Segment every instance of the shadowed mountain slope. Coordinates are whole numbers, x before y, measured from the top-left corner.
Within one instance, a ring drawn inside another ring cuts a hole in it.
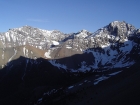
[[[123,21],[115,21],[102,28],[93,33],[89,32],[86,30],[82,30],[76,33],[66,34],[56,30],[49,31],[31,27],[32,26],[24,26],[20,28],[9,29],[6,33],[0,33],[0,99],[0,104],[3,105],[47,105],[113,105],[111,104],[122,105],[130,103],[135,104],[139,102],[140,96],[140,91],[139,90],[140,86],[139,77],[140,73],[139,69],[140,61],[140,29],[137,29],[133,26]]]

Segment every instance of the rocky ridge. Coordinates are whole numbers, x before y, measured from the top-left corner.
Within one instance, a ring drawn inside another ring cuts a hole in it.
[[[107,103],[105,104],[110,104],[114,103],[122,105],[129,103],[139,102],[139,88],[140,86],[139,81],[140,47],[140,29],[137,29],[133,26],[125,22],[115,21],[93,33],[89,32],[86,30],[82,30],[76,33],[66,34],[55,30],[51,31],[35,28],[28,26],[24,26],[20,28],[10,29],[5,33],[0,33],[0,64],[2,69],[0,71],[0,104],[5,105],[13,104],[14,105],[45,105],[43,104],[52,105],[62,105],[60,104],[69,105],[73,104],[80,105],[84,104],[91,105],[95,104],[99,105]]]
[[[100,29],[93,33],[89,32],[86,30],[82,30],[76,33],[66,34],[56,30],[51,31],[34,28],[30,26],[24,26],[20,28],[10,29],[8,31],[4,33],[0,33],[0,52],[2,56],[0,58],[1,58],[0,63],[1,67],[4,67],[7,63],[13,59],[17,59],[20,56],[22,56],[35,59],[41,57],[47,59],[49,59],[51,63],[55,66],[66,69],[68,69],[74,72],[77,71],[82,71],[101,68],[106,68],[127,67],[133,65],[137,60],[138,59],[136,58],[140,56],[140,49],[139,51],[140,43],[140,29],[137,29],[133,26],[123,21],[122,22],[118,21],[113,21],[115,22],[112,22],[108,25]],[[39,53],[42,52],[41,54]],[[76,60],[74,59],[77,58]]]

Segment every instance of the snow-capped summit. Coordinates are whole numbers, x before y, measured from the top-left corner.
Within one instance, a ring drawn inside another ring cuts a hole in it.
[[[67,68],[71,69],[75,68],[75,70],[78,70],[83,71],[92,69],[105,68],[112,68],[125,67],[133,65],[137,60],[138,59],[134,59],[137,54],[138,58],[140,56],[138,53],[135,55],[134,56],[133,52],[140,52],[140,50],[135,48],[139,47],[138,40],[140,41],[138,34],[139,32],[135,27],[123,21],[116,21],[112,22],[108,25],[98,30],[94,33],[87,34],[88,31],[84,30],[80,31],[80,32],[75,34],[75,38],[73,40],[69,39],[65,42],[66,46],[69,46],[61,48],[61,51],[56,48],[54,52],[52,49],[52,55],[53,55],[58,54],[59,56],[55,55],[55,59],[57,59],[53,64],[57,63],[66,65]],[[66,59],[68,59],[69,60],[58,59],[59,58],[63,58],[65,59],[66,56],[72,56]],[[75,60],[75,56],[77,59],[81,59],[70,63],[69,61],[73,61],[74,58]],[[83,54],[80,56],[76,56],[76,54]],[[60,54],[64,52],[68,52],[64,54]],[[85,62],[84,64],[81,62]],[[75,65],[79,65],[79,67],[77,66]],[[136,40],[137,38],[137,42]]]
[[[140,29],[137,29],[133,26],[123,21],[115,21],[97,30],[96,32],[92,33],[86,30],[82,30],[76,33],[65,34],[57,30],[47,30],[36,28],[29,26],[25,26],[18,28],[10,29],[4,33],[0,33],[0,94],[0,102],[4,105],[10,105],[8,104],[17,105],[36,105],[64,104],[66,103],[71,105],[69,98],[78,96],[78,104],[82,104],[79,100],[83,100],[84,104],[90,104],[100,102],[97,104],[101,105],[100,100],[102,100],[102,104],[104,104],[105,100],[110,99],[106,103],[107,105],[110,101],[111,96],[115,96],[114,100],[119,102],[121,96],[121,102],[123,101],[122,94],[122,89],[126,90],[125,93],[130,95],[131,97],[126,98],[123,91],[124,99],[135,99],[130,102],[134,103],[136,98],[132,96],[131,93],[136,93],[136,97],[139,96],[139,79],[140,49]],[[108,86],[113,87],[111,91],[108,92]],[[106,97],[106,95],[102,95],[102,93],[107,93],[109,97]],[[93,103],[94,96],[97,96]],[[131,88],[127,89],[127,86],[131,86]],[[102,81],[103,81],[99,86],[98,83]],[[92,90],[96,91],[89,94]],[[115,78],[111,77],[115,75],[117,76]],[[119,89],[120,93],[116,94]],[[117,96],[119,99],[115,100]],[[88,96],[88,98],[82,98]],[[110,102],[113,104],[113,101]],[[98,91],[102,90],[102,92]]]
[[[2,54],[1,58],[2,60],[0,64],[5,66],[7,62],[17,58],[20,56],[24,56],[29,58],[42,57],[46,59],[49,59],[52,64],[56,66],[61,67],[60,66],[65,68],[77,71],[83,71],[93,69],[97,69],[101,67],[103,68],[124,67],[130,66],[134,64],[138,59],[140,51],[139,52],[140,34],[140,29],[137,29],[133,26],[123,21],[114,21],[109,24],[97,30],[96,32],[92,33],[84,29],[76,33],[69,34],[65,34],[57,30],[53,30],[49,31],[49,30],[40,29],[29,26],[24,26],[20,28],[15,28],[8,31],[4,33],[0,33],[0,46],[1,48],[0,53]],[[10,53],[7,51],[11,51]],[[86,63],[81,63],[84,62]]]
[[[84,29],[83,29],[79,32],[83,33],[87,33],[88,31]]]

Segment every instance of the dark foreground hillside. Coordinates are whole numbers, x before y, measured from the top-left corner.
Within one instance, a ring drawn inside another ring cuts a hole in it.
[[[128,105],[126,104],[133,105],[139,105],[140,103],[140,65],[136,64],[130,68],[125,70],[119,74],[106,80],[101,82],[97,85],[95,86],[85,87],[82,91],[75,93],[70,96],[67,97],[60,101],[60,103],[56,103],[53,105],[63,105],[63,103],[65,103],[64,105]]]
[[[66,71],[62,69],[59,69],[50,64],[47,60],[41,58],[37,59],[36,60],[22,57],[20,57],[20,58],[13,61],[9,62],[5,68],[0,71],[0,105],[124,105],[128,104],[135,105],[139,105],[140,103],[140,67],[139,63],[138,63],[134,65],[129,68],[120,68],[102,72],[94,72],[90,71],[85,73],[80,72],[74,73]],[[101,75],[107,75],[115,71],[121,71],[119,70],[123,70],[123,71],[116,75],[111,77],[108,79],[100,82],[96,85],[94,85],[96,77],[96,76],[101,77],[103,76]]]

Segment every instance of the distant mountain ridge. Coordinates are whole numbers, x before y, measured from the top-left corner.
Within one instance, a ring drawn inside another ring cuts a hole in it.
[[[105,104],[123,103],[123,105],[130,102],[139,102],[139,89],[140,85],[139,81],[140,50],[140,29],[137,29],[133,26],[123,21],[115,21],[110,23],[104,27],[99,29],[93,33],[86,30],[82,30],[76,33],[66,34],[56,30],[51,31],[34,28],[30,26],[24,26],[20,28],[9,29],[6,33],[0,33],[0,100],[0,105],[8,105],[10,104],[15,105],[45,105],[72,105],[70,104],[78,105],[91,105],[95,104],[99,105],[107,103]]]
[[[51,31],[34,28],[30,26],[24,26],[20,28],[9,29],[8,31],[4,33],[0,33],[0,54],[3,56],[0,56],[0,63],[1,67],[4,67],[7,63],[13,59],[17,59],[20,55],[21,56],[32,58],[37,58],[41,57],[47,59],[51,59],[50,62],[55,66],[61,67],[65,69],[69,69],[73,71],[83,71],[93,69],[103,68],[126,67],[133,65],[137,60],[138,59],[136,58],[140,56],[139,43],[140,45],[140,29],[137,29],[133,26],[123,21],[122,22],[118,21],[113,21],[115,22],[112,22],[108,25],[100,29],[93,33],[89,32],[86,30],[82,30],[76,33],[66,34],[56,30]],[[76,57],[77,59],[73,57],[78,54],[81,57]]]

